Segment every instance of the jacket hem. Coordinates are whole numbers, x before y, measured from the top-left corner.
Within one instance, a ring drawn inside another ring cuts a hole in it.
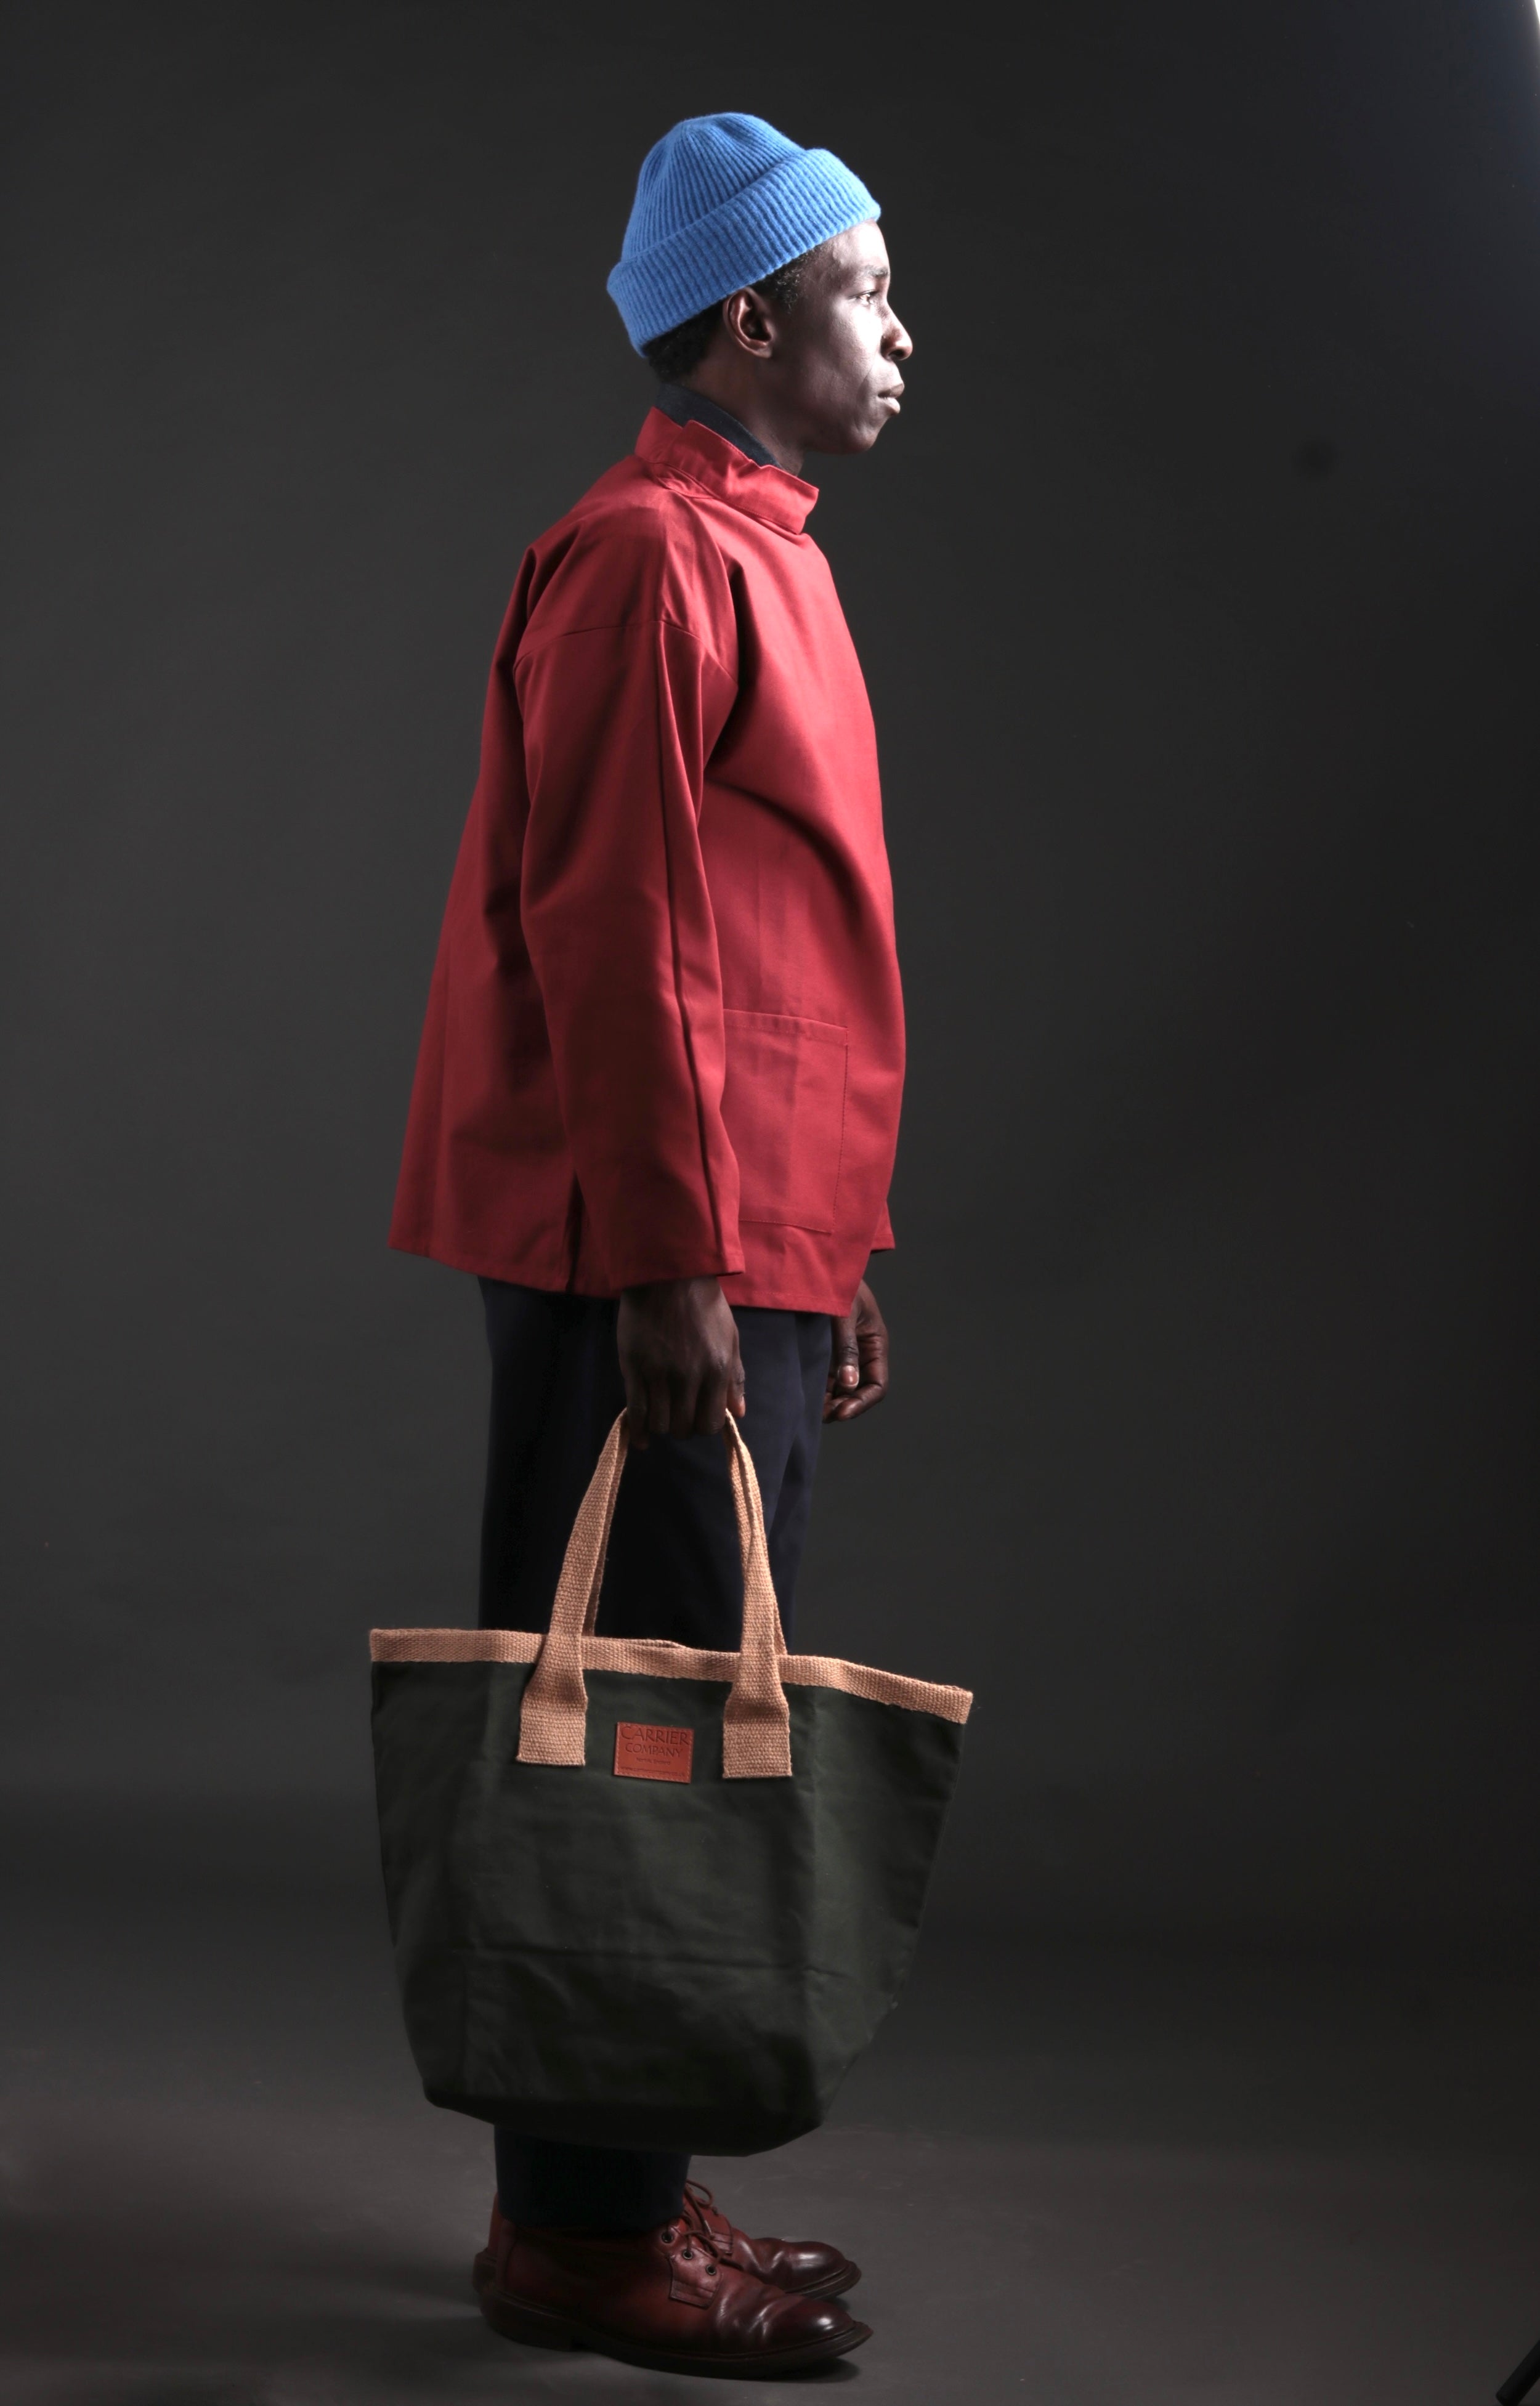
[[[546,1268],[517,1265],[481,1253],[461,1251],[428,1237],[411,1237],[392,1231],[389,1242],[391,1251],[429,1260],[464,1274],[528,1287],[542,1293],[569,1293],[590,1300],[617,1300],[622,1289],[586,1281],[579,1284]],[[729,1306],[812,1312],[841,1318],[850,1310],[855,1281],[849,1293],[833,1283],[782,1281],[748,1267],[736,1271],[703,1271],[693,1274],[719,1276]]]

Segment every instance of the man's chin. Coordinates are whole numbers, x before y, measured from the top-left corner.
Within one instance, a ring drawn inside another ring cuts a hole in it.
[[[897,414],[895,405],[881,403],[870,408],[857,426],[851,428],[848,447],[851,452],[865,452],[872,447]]]
[[[831,432],[817,440],[808,440],[805,448],[810,455],[825,457],[853,456],[864,453],[872,447],[883,429],[881,424],[843,429],[837,434]]]

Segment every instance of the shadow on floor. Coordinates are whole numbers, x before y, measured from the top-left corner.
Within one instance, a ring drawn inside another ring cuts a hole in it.
[[[933,1931],[911,1990],[821,2132],[775,2155],[699,2167],[735,2217],[756,2229],[834,2238],[867,2267],[858,2305],[876,2335],[860,2356],[800,2388],[846,2386],[887,2406],[1453,2406],[1486,2399],[1540,2328],[1540,2099],[1533,1967],[1282,1961],[1147,1948],[1002,1946]],[[341,1880],[219,1855],[136,1875],[131,1860],[92,1846],[81,1854],[30,1847],[0,1900],[8,1956],[0,2008],[0,2396],[11,2406],[506,2406],[506,2401],[701,2399],[699,2383],[504,2343],[485,2328],[469,2298],[469,2261],[485,2230],[491,2184],[487,2130],[421,2104],[401,2039],[376,1890],[363,1868]],[[764,2397],[763,2384],[714,2383],[713,2399]]]

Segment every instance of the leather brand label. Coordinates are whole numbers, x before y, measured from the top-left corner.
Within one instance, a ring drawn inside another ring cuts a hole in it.
[[[690,1782],[694,1731],[685,1727],[620,1723],[616,1725],[614,1773],[618,1776],[683,1783]]]

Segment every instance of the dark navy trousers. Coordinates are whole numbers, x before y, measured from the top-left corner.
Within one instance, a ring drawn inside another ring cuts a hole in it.
[[[616,1348],[617,1303],[481,1280],[492,1368],[490,1431],[481,1550],[480,1618],[483,1627],[545,1628],[568,1537],[604,1439],[625,1400]],[[596,1625],[603,1635],[664,1637],[706,1649],[736,1649],[742,1629],[742,1574],[725,1447],[716,1437],[658,1439],[628,1457],[616,1506]],[[743,1307],[735,1312],[744,1366],[746,1416],[742,1424],[763,1495],[772,1576],[789,1641],[796,1581],[809,1521],[831,1346],[831,1323],[826,1315]],[[500,2126],[495,2134],[498,2195],[504,2215],[525,2224],[616,2229],[652,2228],[680,2211],[688,2157],[665,2151],[571,2145],[526,2137]]]

